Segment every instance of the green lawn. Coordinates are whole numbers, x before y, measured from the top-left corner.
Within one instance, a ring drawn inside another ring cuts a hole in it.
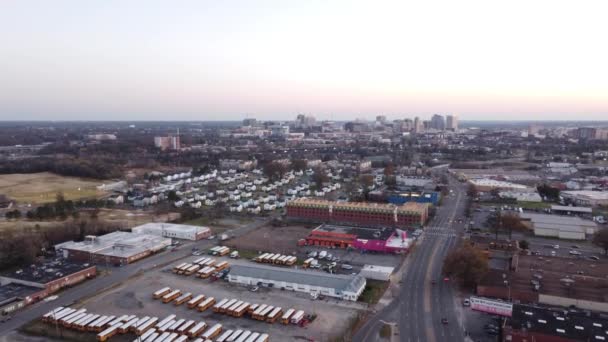
[[[364,302],[368,304],[376,304],[380,299],[383,295],[387,289],[389,285],[388,281],[371,280],[367,280],[366,286],[358,301]]]

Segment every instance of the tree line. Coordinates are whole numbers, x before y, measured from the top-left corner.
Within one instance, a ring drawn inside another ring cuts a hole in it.
[[[41,156],[35,158],[16,160],[7,160],[0,164],[0,174],[25,173],[51,172],[59,175],[66,176],[101,179],[120,178],[123,172],[119,166],[108,161],[100,160],[92,161],[78,158],[68,157],[63,158],[48,156]]]

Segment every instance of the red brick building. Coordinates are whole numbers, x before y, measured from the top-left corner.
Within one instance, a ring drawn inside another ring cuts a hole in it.
[[[370,203],[366,202],[361,203],[339,202],[311,199],[298,199],[287,204],[287,215],[289,218],[309,220],[319,222],[329,222],[339,224],[354,224],[368,226],[409,227],[421,226],[428,220],[428,204],[422,203],[409,202],[399,206],[391,204]]]

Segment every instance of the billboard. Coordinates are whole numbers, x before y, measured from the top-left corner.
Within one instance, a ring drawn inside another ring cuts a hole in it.
[[[478,297],[471,296],[470,299],[471,308],[474,310],[481,311],[486,313],[498,315],[502,316],[511,317],[512,315],[513,304],[511,303],[490,299]]]

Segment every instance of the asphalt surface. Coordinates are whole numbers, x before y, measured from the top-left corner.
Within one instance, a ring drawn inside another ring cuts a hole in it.
[[[140,272],[144,272],[160,268],[169,263],[188,257],[192,255],[192,248],[207,249],[217,244],[217,240],[203,240],[192,243],[185,244],[175,251],[167,251],[149,257],[135,263],[121,267],[114,267],[108,268],[109,272],[87,281],[72,288],[65,290],[58,294],[59,298],[51,302],[40,302],[29,306],[15,313],[9,321],[0,324],[0,337],[5,336],[21,326],[39,317],[53,309],[60,306],[69,306],[81,299],[94,295],[123,282],[136,275]],[[228,231],[227,233],[231,235],[240,236],[265,224],[272,218],[260,219],[246,225]]]
[[[458,219],[464,217],[464,208],[466,201],[466,189],[462,184],[450,178],[450,188],[454,192],[446,197],[429,225],[424,229],[424,233],[411,254],[402,279],[399,294],[392,302],[376,313],[356,332],[353,341],[360,342],[375,341],[379,335],[379,330],[385,322],[395,322],[398,328],[400,341],[432,342],[439,341],[464,341],[464,332],[460,315],[456,314],[456,309],[460,304],[455,296],[451,281],[444,281],[441,272],[443,261],[448,252],[456,246],[464,229],[464,223],[458,223]],[[444,318],[448,320],[447,324],[441,323]]]

